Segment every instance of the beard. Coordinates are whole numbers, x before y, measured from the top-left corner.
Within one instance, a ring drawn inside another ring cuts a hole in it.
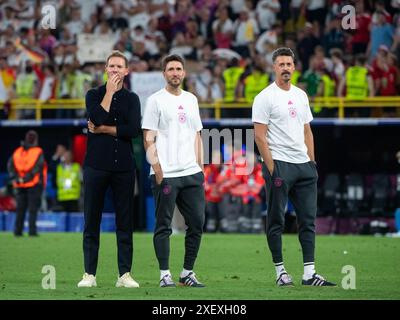
[[[176,88],[180,87],[180,86],[182,82],[182,80],[178,78],[174,78],[172,79],[171,79],[167,81],[168,85],[174,88]]]
[[[283,81],[285,82],[289,82],[291,79],[291,74],[289,73],[283,73],[281,76]]]

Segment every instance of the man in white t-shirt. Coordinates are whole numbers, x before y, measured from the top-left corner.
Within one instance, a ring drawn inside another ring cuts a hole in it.
[[[302,284],[312,286],[335,286],[335,284],[327,281],[315,271],[314,259],[315,243],[315,220],[317,208],[317,182],[318,176],[314,154],[314,147],[313,136],[310,123],[313,119],[310,109],[308,98],[304,91],[291,84],[291,76],[295,69],[295,59],[294,54],[290,48],[278,48],[273,54],[272,59],[276,80],[257,95],[253,103],[252,116],[255,132],[255,141],[263,160],[263,171],[267,192],[267,236],[268,244],[276,270],[277,278],[276,282],[278,286],[293,286],[293,281],[284,268],[282,253],[282,233],[284,229],[284,223],[285,207],[289,198],[294,206],[297,217],[299,232],[299,239],[302,247],[304,267]]]
[[[153,94],[148,98],[143,115],[142,129],[144,130],[144,144],[146,151],[147,159],[151,165],[150,176],[156,207],[156,223],[153,240],[154,246],[160,269],[160,287],[175,287],[169,267],[169,257],[170,251],[169,238],[172,232],[171,225],[175,205],[177,205],[185,220],[187,227],[185,241],[185,253],[183,269],[179,279],[179,285],[195,287],[205,287],[196,278],[193,268],[199,250],[204,223],[205,209],[205,197],[203,184],[204,180],[202,154],[202,145],[200,133],[202,126],[197,98],[192,94],[180,88],[185,75],[183,58],[178,55],[170,55],[163,59],[162,65],[164,77],[166,81],[166,87]]]

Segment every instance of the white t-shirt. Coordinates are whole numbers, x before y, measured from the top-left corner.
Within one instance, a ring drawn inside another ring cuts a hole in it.
[[[327,0],[310,0],[307,5],[307,9],[310,10],[315,10],[324,8],[326,1]]]
[[[307,95],[304,91],[292,84],[288,91],[279,88],[275,82],[273,82],[256,96],[253,103],[252,112],[252,122],[260,123],[268,125],[267,139],[273,160],[279,160],[291,163],[304,163],[310,161],[304,139],[304,125],[312,121],[313,117],[311,112]]]
[[[261,28],[269,30],[271,27],[276,21],[276,19],[277,13],[263,6],[268,5],[275,9],[279,9],[281,8],[280,3],[278,0],[262,0],[257,3],[256,11],[258,15],[258,20]]]
[[[233,32],[233,22],[228,18],[224,23],[222,27],[221,28],[221,32],[224,33]],[[220,22],[219,20],[215,20],[212,25],[213,32],[216,32],[217,30],[217,28]]]
[[[234,27],[236,34],[235,38],[236,42],[235,44],[238,45],[246,45],[251,42],[255,41],[255,40],[259,33],[259,30],[258,25],[255,19],[251,18],[250,18],[246,21],[240,21],[238,18],[235,22]]]
[[[196,96],[188,92],[183,90],[179,96],[173,95],[163,88],[150,96],[147,100],[143,116],[142,129],[147,129],[157,131],[156,144],[158,159],[163,172],[163,176],[167,178],[187,176],[200,172],[201,169],[196,160],[195,145],[195,140],[197,132],[203,128],[202,123],[200,118],[198,102]],[[154,174],[152,167],[149,174]],[[147,160],[151,163],[151,158]],[[149,148],[148,152],[152,153]]]

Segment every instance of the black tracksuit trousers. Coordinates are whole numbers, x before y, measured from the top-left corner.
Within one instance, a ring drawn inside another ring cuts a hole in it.
[[[192,270],[199,250],[205,218],[205,196],[203,184],[205,175],[201,172],[187,176],[171,178],[164,178],[160,185],[156,184],[154,175],[150,175],[153,195],[155,200],[156,210],[156,222],[153,240],[155,251],[159,264],[160,270],[169,270],[170,243],[169,238],[172,232],[171,225],[175,204],[177,205],[184,218],[187,227],[185,239],[185,250],[184,263],[183,267],[188,270]]]
[[[299,236],[299,240],[302,248],[303,258],[303,263],[314,262],[315,240],[315,221],[317,209],[317,183],[318,175],[316,165],[313,161],[299,164],[290,163],[282,161],[274,160],[274,171],[272,177],[263,162],[263,174],[266,182],[267,200],[267,238],[274,264],[283,262],[282,251],[282,241],[281,236],[284,230],[285,214],[285,208],[289,198],[292,203],[296,212]]]

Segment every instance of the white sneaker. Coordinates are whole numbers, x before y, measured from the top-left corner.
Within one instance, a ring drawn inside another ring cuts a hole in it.
[[[84,273],[84,274],[81,281],[76,285],[79,287],[96,287],[97,285],[96,281],[96,277],[93,275],[86,273]]]
[[[117,282],[116,283],[116,287],[136,288],[139,288],[139,284],[132,278],[129,272],[126,272],[125,274],[118,278]]]

